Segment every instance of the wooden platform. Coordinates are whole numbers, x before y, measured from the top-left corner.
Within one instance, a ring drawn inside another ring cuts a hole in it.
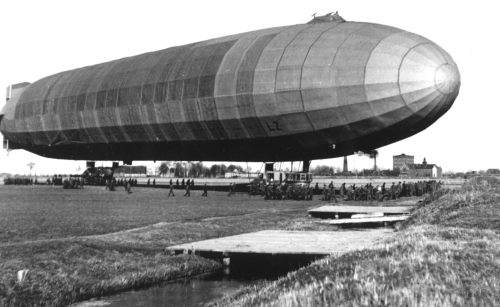
[[[327,255],[365,247],[384,237],[392,231],[388,229],[374,229],[376,230],[356,231],[291,231],[269,230],[190,243],[167,247],[167,251],[177,254],[182,253],[193,253],[203,256],[215,257],[220,256],[231,256],[231,254],[259,254],[282,255]]]
[[[393,215],[395,216],[373,217],[354,218],[342,219],[329,219],[320,222],[327,224],[336,225],[348,225],[371,224],[385,224],[385,223],[389,224],[397,222],[406,220],[410,215]]]
[[[356,214],[371,214],[382,213],[384,216],[389,215],[397,215],[408,214],[414,206],[410,205],[400,206],[359,206],[337,205],[325,205],[320,207],[309,210],[308,211],[309,214],[314,217],[328,217],[345,218],[349,218]]]

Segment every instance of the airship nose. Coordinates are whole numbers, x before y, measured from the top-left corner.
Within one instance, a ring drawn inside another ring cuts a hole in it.
[[[446,94],[450,94],[458,90],[460,82],[460,77],[459,72],[456,66],[448,63],[445,63],[438,67],[435,73],[434,80],[435,86],[441,93]]]
[[[460,74],[457,66],[449,54],[433,42],[427,41],[416,45],[407,51],[401,62],[399,72],[399,85],[401,94],[406,104],[416,113],[437,118],[443,114],[450,108],[458,94],[460,85]]]

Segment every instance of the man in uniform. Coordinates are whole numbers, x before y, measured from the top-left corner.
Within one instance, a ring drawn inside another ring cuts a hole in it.
[[[172,196],[175,197],[174,192],[174,190],[173,185],[171,180],[170,184],[169,189],[170,187],[168,197]]]
[[[366,188],[367,192],[367,201],[372,201],[373,197],[373,187],[371,183],[369,183]]]
[[[207,197],[208,193],[207,188],[207,184],[205,183],[203,188],[203,192],[202,197]]]
[[[190,197],[190,185],[186,185],[186,189],[185,187],[186,193],[185,191],[184,197]]]
[[[268,200],[272,198],[271,186],[271,183],[269,182],[268,181],[265,187],[265,198],[263,199]]]
[[[286,190],[285,199],[293,199],[293,189],[292,184],[288,184]]]
[[[327,193],[328,195],[328,193],[326,184],[324,184],[323,189],[323,196],[322,200],[325,201],[329,199],[327,199],[328,197]]]
[[[329,186],[329,200],[331,200],[333,198],[336,204],[338,202],[335,194],[335,189],[332,181]]]
[[[345,183],[343,183],[340,188],[340,197],[343,201],[346,193]]]
[[[396,199],[396,187],[394,182],[392,182],[392,184],[390,188],[390,198],[388,199]]]
[[[129,181],[127,181],[125,187],[125,189],[128,194],[132,193],[131,190],[131,182]]]
[[[313,196],[314,192],[312,186],[309,186],[308,191],[308,200],[313,200]]]

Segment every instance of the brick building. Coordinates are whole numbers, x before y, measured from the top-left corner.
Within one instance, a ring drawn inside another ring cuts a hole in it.
[[[427,163],[425,157],[422,163],[423,164],[412,164],[407,167],[409,167],[408,171],[408,175],[413,178],[418,178],[422,177],[427,178],[441,178],[442,174],[442,168],[438,166],[435,164],[429,164]]]
[[[406,173],[410,165],[414,164],[414,156],[410,155],[407,155],[403,153],[404,154],[393,156],[393,170],[397,169],[401,171],[401,173]]]

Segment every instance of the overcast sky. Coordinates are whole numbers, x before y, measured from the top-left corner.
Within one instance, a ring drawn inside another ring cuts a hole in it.
[[[45,0],[41,1],[3,1],[1,5],[0,28],[0,88],[3,97],[0,106],[4,103],[5,89],[8,85],[25,81],[33,82],[43,77],[62,71],[174,46],[257,29],[309,22],[313,13],[324,14],[336,10],[346,20],[378,23],[392,26],[419,34],[435,42],[450,53],[460,69],[462,86],[458,97],[451,109],[434,124],[419,134],[379,149],[380,155],[376,164],[383,168],[392,168],[392,155],[404,153],[414,155],[417,163],[424,158],[443,167],[444,171],[465,171],[500,167],[500,139],[497,135],[500,131],[499,81],[500,25],[496,1],[479,0],[471,2],[425,0],[413,1],[313,1],[264,1],[258,0],[248,1],[145,1],[65,1]],[[7,152],[0,148],[0,172],[21,173],[30,172],[26,164],[31,161],[36,164],[34,171],[39,174],[54,173],[72,173],[85,165],[85,161],[70,161],[46,159],[22,150]],[[350,156],[349,165],[358,169],[371,167],[373,162],[366,157]],[[342,166],[342,158],[314,161],[313,165],[324,164]],[[253,164],[255,170],[261,165]]]

